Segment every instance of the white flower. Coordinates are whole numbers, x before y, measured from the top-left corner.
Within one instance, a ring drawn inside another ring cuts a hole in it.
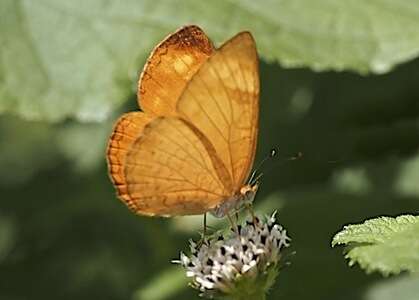
[[[288,247],[290,240],[282,226],[276,223],[275,212],[270,217],[268,216],[263,219],[256,218],[234,228],[228,236],[219,235],[205,241],[200,245],[190,240],[190,245],[191,255],[180,254],[180,261],[173,261],[180,264],[185,268],[187,277],[192,278],[192,286],[200,290],[203,295],[210,296],[215,293],[230,294],[236,290],[238,282],[259,282],[260,276],[266,276],[268,271],[277,272],[277,264],[280,258],[280,252],[283,247]],[[274,282],[270,276],[270,281],[266,289]]]

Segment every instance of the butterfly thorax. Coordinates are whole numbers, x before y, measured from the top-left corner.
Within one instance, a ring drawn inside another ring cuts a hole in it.
[[[210,210],[211,214],[217,217],[221,218],[227,215],[228,213],[238,211],[244,206],[252,203],[256,194],[258,188],[258,184],[251,185],[247,184],[240,188],[238,192],[226,200],[211,211]]]

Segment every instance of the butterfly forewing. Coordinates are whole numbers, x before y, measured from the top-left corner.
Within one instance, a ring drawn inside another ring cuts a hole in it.
[[[258,128],[259,87],[258,60],[254,41],[249,33],[243,32],[228,41],[205,62],[186,87],[177,105],[177,109],[181,116],[197,127],[210,141],[214,146],[218,155],[228,170],[233,182],[231,193],[236,192],[244,183],[251,169],[255,153]]]

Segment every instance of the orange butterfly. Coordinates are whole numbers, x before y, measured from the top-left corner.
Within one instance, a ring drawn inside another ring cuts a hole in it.
[[[203,31],[198,26],[187,26],[181,28],[157,45],[148,59],[138,83],[138,101],[142,111],[126,113],[117,121],[110,139],[107,151],[107,159],[110,176],[117,190],[118,197],[137,214],[153,216],[166,216],[202,214],[209,211],[218,216],[223,216],[247,201],[252,201],[258,187],[257,183],[246,183],[254,161],[258,130],[259,104],[259,85],[258,58],[254,40],[249,32],[241,32],[216,49]]]

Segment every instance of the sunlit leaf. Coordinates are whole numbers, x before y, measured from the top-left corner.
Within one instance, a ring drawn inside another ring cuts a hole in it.
[[[404,215],[396,218],[384,217],[368,220],[361,224],[345,226],[343,230],[335,235],[332,242],[332,246],[343,244],[347,246],[345,256],[349,261],[349,265],[353,265],[357,263],[368,272],[379,271],[385,275],[393,273],[399,273],[405,270],[415,272],[419,272],[419,216]]]
[[[30,119],[41,119],[57,121],[71,116],[83,121],[95,121],[104,120],[114,108],[124,101],[127,95],[133,93],[137,74],[149,52],[158,41],[181,25],[195,23],[203,27],[215,41],[220,42],[241,30],[250,30],[255,36],[262,59],[277,61],[288,67],[309,67],[316,70],[352,70],[364,73],[368,72],[379,73],[388,72],[394,65],[410,60],[419,54],[419,2],[379,0],[365,2],[360,0],[344,1],[277,0],[257,1],[248,0],[214,1],[174,0],[115,1],[95,0],[89,1],[21,0],[3,0],[0,4],[1,51],[0,80],[0,112],[12,112]]]

